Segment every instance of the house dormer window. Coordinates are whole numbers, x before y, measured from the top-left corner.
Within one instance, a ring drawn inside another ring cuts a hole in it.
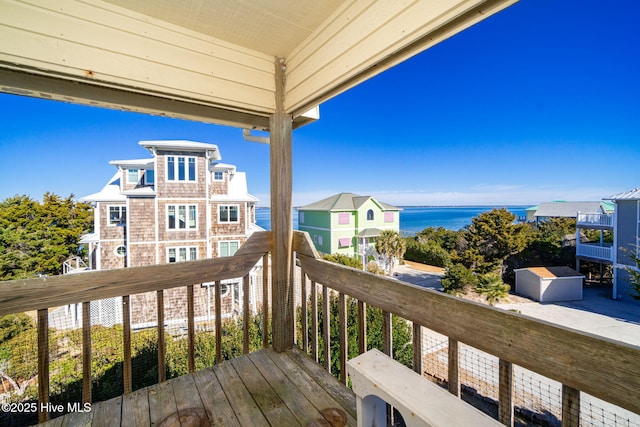
[[[374,219],[374,211],[371,209],[370,208],[367,212],[367,221],[373,221]]]
[[[167,180],[169,181],[196,182],[196,157],[176,156],[167,156]]]
[[[138,183],[140,174],[138,173],[141,172],[137,169],[127,169],[127,182],[130,184],[136,184]]]
[[[155,178],[155,174],[153,169],[146,169],[144,173],[144,181],[145,185],[153,185],[154,183]]]
[[[224,177],[224,175],[223,171],[214,171],[213,175],[214,179],[214,181],[223,181]]]

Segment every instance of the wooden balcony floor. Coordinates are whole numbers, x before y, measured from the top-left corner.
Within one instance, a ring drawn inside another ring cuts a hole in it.
[[[43,425],[49,426],[174,426],[331,426],[356,426],[356,407],[354,394],[299,350],[295,349],[282,353],[277,353],[271,350],[263,350],[158,384],[107,401],[94,404],[90,412],[70,414],[51,420]]]

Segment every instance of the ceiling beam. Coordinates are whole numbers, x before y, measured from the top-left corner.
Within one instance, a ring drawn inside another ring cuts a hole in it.
[[[182,99],[164,94],[143,93],[132,88],[127,88],[94,84],[78,81],[68,77],[57,77],[45,76],[20,70],[4,69],[0,67],[0,91],[7,93],[40,98],[117,110],[135,112],[167,117],[253,129],[268,130],[269,126],[269,116],[262,114],[244,112],[207,104],[200,100]]]

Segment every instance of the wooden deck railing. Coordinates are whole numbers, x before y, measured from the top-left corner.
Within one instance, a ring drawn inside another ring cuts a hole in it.
[[[156,291],[157,311],[158,363],[158,383],[165,380],[165,313],[164,290],[186,286],[187,294],[187,351],[188,371],[193,372],[195,368],[194,284],[215,282],[215,313],[221,313],[221,281],[234,278],[242,278],[244,293],[242,314],[244,325],[248,325],[251,311],[249,305],[249,272],[261,259],[263,263],[263,301],[268,300],[268,272],[271,232],[254,234],[232,257],[113,270],[108,270],[34,279],[0,282],[0,316],[37,310],[38,360],[37,374],[38,388],[38,409],[49,403],[50,376],[49,345],[49,308],[82,303],[83,336],[82,351],[82,402],[92,402],[91,391],[91,326],[90,302],[115,297],[122,297],[123,339],[123,381],[125,394],[132,391],[132,369],[130,295]],[[215,315],[216,362],[222,361],[222,316]],[[268,345],[269,304],[264,304],[262,312],[263,318],[263,347]],[[245,326],[243,336],[243,354],[249,353],[249,328]],[[39,410],[39,421],[47,420],[49,416],[47,411]]]
[[[359,310],[359,353],[366,349],[366,326],[364,322],[363,308],[366,303],[384,311],[383,324],[390,325],[390,312],[413,323],[415,349],[421,349],[420,328],[425,327],[447,336],[449,340],[449,391],[459,396],[458,344],[462,343],[499,357],[499,380],[498,417],[504,425],[513,425],[513,367],[517,365],[562,383],[562,424],[566,426],[579,426],[580,390],[635,413],[640,413],[640,401],[636,398],[640,385],[640,347],[610,340],[549,323],[519,314],[468,301],[449,295],[321,260],[306,234],[294,233],[294,246],[304,274],[310,281],[312,288],[321,284],[325,303],[330,288],[340,295],[340,323],[344,322],[344,300],[346,296],[357,299]],[[345,335],[346,325],[340,324],[340,376],[345,382],[346,362]],[[313,313],[311,353],[317,354],[317,313]],[[414,352],[414,369],[422,374],[421,354],[420,350]],[[389,354],[391,335],[386,325],[384,333],[384,352]],[[328,354],[328,322],[324,321],[325,354]],[[316,306],[316,293],[311,290],[310,297],[312,311]],[[304,287],[301,294],[306,295]]]
[[[580,390],[635,413],[640,413],[640,402],[636,398],[640,385],[640,348],[572,330],[518,314],[463,300],[449,295],[324,261],[318,255],[306,234],[295,232],[294,247],[306,280],[301,281],[302,301],[310,300],[311,313],[307,313],[307,303],[300,306],[302,328],[312,330],[312,334],[303,333],[301,346],[317,359],[320,333],[324,338],[324,354],[330,355],[330,324],[325,321],[321,332],[315,286],[322,286],[322,317],[329,319],[329,292],[339,293],[339,376],[346,383],[347,340],[346,311],[348,298],[357,299],[358,352],[363,353],[367,347],[366,305],[383,310],[383,349],[388,355],[392,347],[391,315],[399,316],[413,323],[414,353],[413,363],[415,371],[422,372],[421,329],[425,327],[447,336],[449,341],[448,374],[449,391],[459,396],[459,343],[468,345],[499,357],[499,419],[506,425],[513,425],[513,367],[518,365],[562,383],[563,425],[579,425]],[[163,337],[164,290],[177,287],[187,287],[189,309],[188,336],[188,370],[195,370],[194,354],[193,285],[246,276],[261,258],[267,268],[271,233],[257,233],[232,257],[162,265],[0,283],[0,315],[37,310],[38,328],[38,394],[40,403],[49,402],[49,353],[48,308],[83,302],[83,401],[91,402],[91,343],[89,301],[120,296],[127,314],[128,295],[154,291],[157,295],[158,319],[158,381],[163,381],[164,346]],[[125,313],[123,320],[124,361],[123,366],[125,392],[131,390],[131,321]],[[221,316],[216,316],[216,361],[222,360],[220,340]],[[242,351],[249,352],[248,331],[245,327]],[[248,325],[248,298],[244,298],[244,325]],[[264,304],[264,325],[269,323],[269,304]],[[216,308],[220,309],[220,286],[216,286]],[[41,421],[49,417],[45,410],[39,414]],[[248,280],[244,280],[245,295],[249,295]],[[330,361],[325,357],[325,367],[329,369]],[[263,346],[268,344],[265,332]]]

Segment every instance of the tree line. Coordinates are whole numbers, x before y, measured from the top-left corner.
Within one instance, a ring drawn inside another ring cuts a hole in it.
[[[472,223],[458,231],[429,227],[413,236],[406,238],[407,248],[404,259],[447,268],[442,284],[445,291],[453,294],[474,291],[484,295],[489,303],[494,303],[505,297],[515,281],[515,269],[541,265],[575,267],[575,254],[576,220],[572,218],[552,218],[547,221],[532,223],[515,223],[516,216],[503,208],[482,213],[472,219]],[[585,230],[583,238],[593,241],[599,240],[598,230]],[[605,241],[612,241],[613,237],[610,232],[605,232]]]
[[[75,201],[73,194],[66,198],[47,192],[41,202],[24,195],[16,195],[0,202],[0,281],[31,278],[41,275],[61,275],[63,262],[73,255],[81,255],[79,242],[81,235],[93,229],[93,210],[89,204]]]

